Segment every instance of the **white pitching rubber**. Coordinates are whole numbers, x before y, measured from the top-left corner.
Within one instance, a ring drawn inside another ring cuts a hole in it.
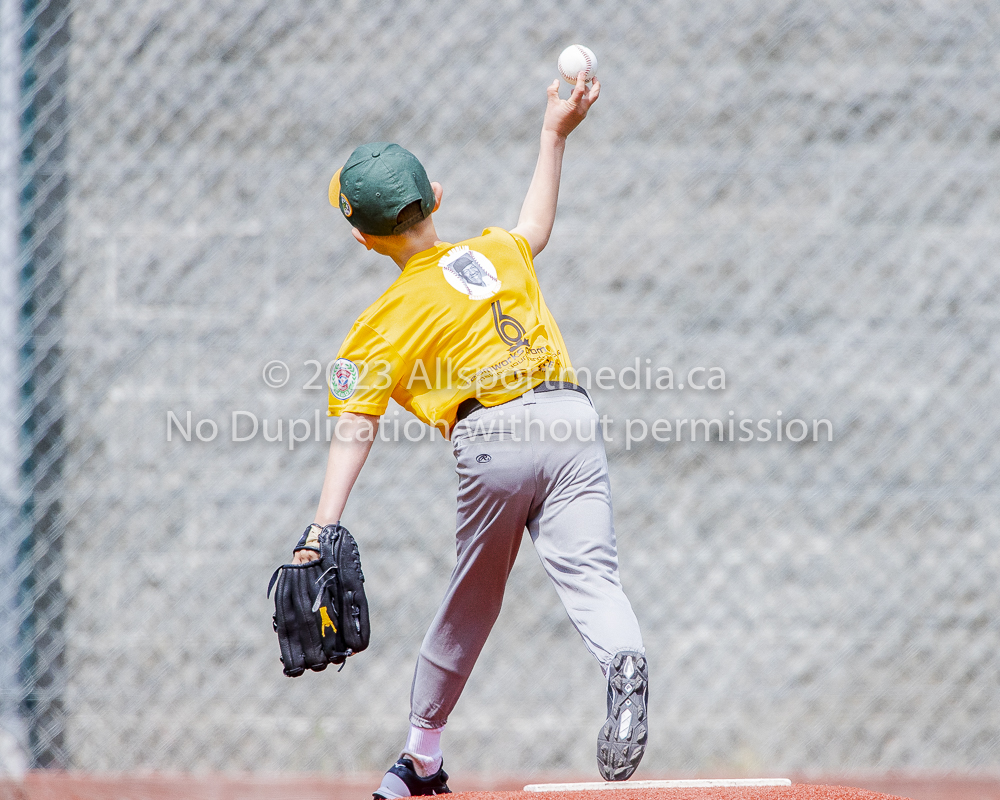
[[[689,780],[650,780],[603,782],[531,784],[524,787],[525,792],[543,792],[630,789],[676,789],[730,787],[772,787],[792,785],[790,779],[768,779],[711,779]]]

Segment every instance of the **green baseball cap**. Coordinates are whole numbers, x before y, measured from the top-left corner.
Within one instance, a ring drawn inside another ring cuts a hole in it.
[[[339,208],[350,223],[363,233],[382,236],[400,233],[430,215],[434,209],[435,197],[423,166],[413,154],[395,143],[375,142],[362,145],[355,149],[341,169],[334,175],[329,188],[329,202]],[[400,219],[400,212],[409,205],[419,200],[419,211]]]

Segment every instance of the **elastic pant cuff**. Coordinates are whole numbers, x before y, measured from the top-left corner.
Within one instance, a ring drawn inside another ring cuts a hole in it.
[[[447,722],[447,718],[439,720],[429,720],[411,713],[409,720],[411,724],[417,727],[427,729],[436,729],[444,727]]]

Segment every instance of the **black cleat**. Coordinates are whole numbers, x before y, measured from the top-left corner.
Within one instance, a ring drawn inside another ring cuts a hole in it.
[[[384,776],[379,787],[373,794],[374,799],[391,800],[412,796],[426,796],[452,793],[447,784],[448,776],[442,765],[434,775],[423,778],[418,775],[410,758],[400,757]]]
[[[635,651],[623,651],[615,654],[608,672],[608,718],[598,735],[597,760],[601,776],[608,781],[620,781],[628,779],[635,771],[644,753],[647,741],[648,672],[645,656]]]

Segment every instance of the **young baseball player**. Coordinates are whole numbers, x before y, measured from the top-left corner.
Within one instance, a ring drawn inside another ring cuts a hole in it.
[[[330,183],[330,201],[340,208],[359,244],[393,259],[402,273],[355,322],[330,372],[329,414],[339,416],[315,522],[298,546],[306,546],[323,525],[339,521],[390,398],[452,439],[458,472],[457,563],[441,606],[421,646],[412,686],[410,732],[399,759],[388,771],[373,796],[386,798],[449,793],[439,740],[500,610],[504,589],[525,528],[576,629],[608,677],[608,717],[598,736],[598,765],[605,780],[625,780],[635,771],[647,740],[647,668],[639,626],[619,580],[607,463],[597,414],[586,391],[571,381],[572,367],[562,336],[541,295],[533,261],[546,245],[553,227],[565,141],[600,95],[599,82],[588,89],[582,72],[568,101],[559,99],[557,80],[549,88],[536,167],[515,229],[487,228],[482,235],[453,245],[438,239],[432,215],[442,203],[442,185],[429,182],[420,161],[397,144],[373,143],[358,146]],[[299,549],[295,557],[298,564],[316,557],[313,550]]]

